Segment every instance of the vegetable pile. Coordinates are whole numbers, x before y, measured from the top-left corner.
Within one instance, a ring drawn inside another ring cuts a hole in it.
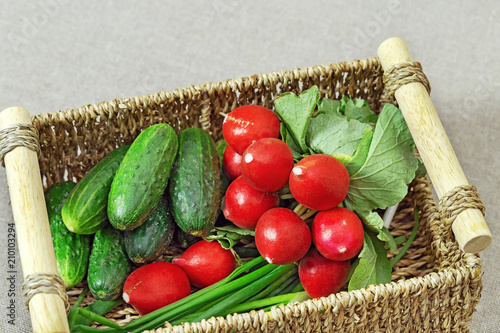
[[[79,183],[67,182],[53,185],[45,194],[59,273],[69,289],[83,281],[86,273],[88,288],[97,301],[85,308],[79,307],[88,290],[84,290],[68,316],[73,332],[139,332],[160,327],[167,321],[172,325],[257,309],[266,310],[276,305],[327,296],[344,288],[353,290],[391,281],[392,268],[409,246],[416,233],[418,222],[402,250],[397,254],[397,242],[386,227],[380,213],[403,200],[412,179],[426,175],[422,163],[414,155],[414,143],[400,110],[387,103],[377,116],[364,100],[344,97],[340,100],[321,98],[318,87],[314,86],[299,95],[284,93],[274,100],[275,111],[256,105],[241,106],[227,114],[222,127],[224,139],[217,142],[205,131],[193,127],[176,133],[169,124],[153,125],[141,132],[131,145],[115,149],[88,171]],[[124,302],[133,306],[140,316],[122,327],[102,316]],[[165,251],[171,246],[184,249],[179,256]],[[110,328],[102,330],[87,326],[94,321]],[[388,261],[388,250],[397,256]]]

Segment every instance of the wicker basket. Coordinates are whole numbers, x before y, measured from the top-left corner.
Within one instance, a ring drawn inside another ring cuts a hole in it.
[[[390,230],[394,236],[409,235],[413,226],[413,212],[415,205],[419,207],[421,221],[417,237],[405,255],[394,268],[391,284],[373,286],[352,292],[342,291],[324,298],[274,308],[268,312],[256,311],[205,320],[201,322],[159,329],[155,332],[232,332],[269,331],[292,332],[329,331],[350,332],[467,332],[482,290],[480,257],[462,252],[455,241],[448,225],[441,222],[428,179],[416,179],[409,187],[408,195],[400,206]],[[169,122],[177,131],[189,127],[200,127],[209,132],[215,140],[222,138],[221,128],[224,114],[241,105],[258,104],[273,109],[273,100],[278,94],[289,91],[298,93],[316,84],[322,97],[339,99],[344,95],[366,99],[374,110],[380,110],[385,102],[394,102],[384,87],[382,65],[377,57],[366,59],[252,76],[143,96],[115,100],[68,110],[34,116],[32,120],[39,133],[40,149],[39,163],[44,188],[67,179],[77,181],[108,152],[117,147],[131,143],[140,131],[155,123]],[[132,307],[122,306],[107,316],[121,324],[137,316]],[[83,288],[79,286],[68,292],[70,303],[74,301]],[[84,304],[92,301],[89,295]]]

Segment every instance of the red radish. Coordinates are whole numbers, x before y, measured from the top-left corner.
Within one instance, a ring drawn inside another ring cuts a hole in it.
[[[172,263],[180,267],[187,275],[192,285],[198,288],[204,288],[217,282],[231,274],[237,265],[236,260],[231,250],[224,249],[218,241],[210,241],[202,240],[190,246],[183,254],[172,259]]]
[[[223,156],[223,168],[226,173],[231,181],[242,175],[241,160],[242,162],[242,155],[238,154],[228,145],[225,150]]]
[[[269,210],[260,217],[255,230],[255,240],[256,246],[259,252],[269,263],[278,265],[289,264],[298,260],[306,254],[311,244],[311,233],[309,228],[305,222],[294,212],[290,209],[278,207]]]
[[[287,183],[292,169],[294,165],[294,161],[292,151],[286,143],[276,138],[263,138],[253,143],[245,150],[241,164],[242,173],[246,180],[254,187],[262,191],[272,192],[277,191]]]
[[[324,257],[313,247],[311,247],[307,254],[300,260],[298,272],[300,281],[308,295],[314,298],[325,297],[331,294],[339,291],[348,279],[350,268],[350,261],[333,261]]]
[[[276,114],[272,111],[262,106],[254,105],[245,105],[237,108],[228,114],[224,120],[222,127],[224,137],[229,146],[237,153],[242,155],[248,146],[259,139],[271,137],[278,138],[280,134],[280,121]]]
[[[279,205],[279,194],[276,192],[265,192],[257,190],[248,183],[243,176],[240,176],[231,183],[228,188],[225,195],[223,212],[224,216],[238,227],[251,230],[255,229],[258,220],[264,212]]]
[[[358,254],[363,246],[364,234],[363,226],[361,221],[355,213],[348,209],[340,207],[336,207],[326,211],[318,212],[313,221],[311,229],[313,242],[318,251],[325,257],[331,260],[342,261],[349,260]]]
[[[137,311],[140,315],[144,315],[167,305],[183,298],[189,295],[191,291],[191,287],[187,276],[182,269],[172,263],[164,262],[156,262],[139,267],[129,275],[124,284],[122,297],[125,302],[131,304]]]
[[[341,162],[332,156],[324,154],[314,154],[304,158],[295,165],[290,175],[289,184],[291,193],[295,199],[305,207],[315,210],[327,210],[336,206],[342,202],[347,194],[349,186],[349,175],[347,170]]]

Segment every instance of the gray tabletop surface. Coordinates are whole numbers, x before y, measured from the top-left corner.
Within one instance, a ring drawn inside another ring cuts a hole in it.
[[[423,1],[395,0],[387,2],[377,1],[255,1],[239,2],[235,0],[195,1],[73,1],[63,0],[11,1],[1,0],[0,8],[0,109],[21,105],[34,114],[45,113],[123,97],[129,97],[255,74],[338,62],[375,56],[380,42],[397,35],[405,40],[415,60],[420,61],[432,87],[431,98],[469,182],[477,187],[486,207],[486,218],[494,238],[492,245],[481,253],[484,290],[470,328],[472,332],[500,332],[500,313],[498,300],[500,295],[500,265],[495,261],[500,259],[500,198],[498,194],[500,171],[499,145],[500,141],[500,84],[498,55],[500,51],[500,4],[494,1]],[[15,278],[8,281],[7,224],[13,220],[4,168],[0,168],[0,244],[3,249],[0,256],[0,332],[31,332],[30,319],[21,297],[21,263],[17,257]],[[14,325],[8,323],[8,306],[13,299],[16,305]],[[15,297],[9,295],[10,281],[15,283]]]

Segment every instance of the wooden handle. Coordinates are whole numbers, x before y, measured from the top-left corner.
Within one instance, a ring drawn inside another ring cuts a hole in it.
[[[414,82],[402,86],[396,90],[395,97],[408,125],[425,166],[439,198],[457,186],[469,185],[426,89],[422,83]],[[485,249],[492,241],[491,235],[482,213],[479,209],[471,208],[465,210],[457,216],[452,227],[456,240],[463,251],[469,253],[476,253]],[[390,38],[383,42],[378,49],[378,56],[385,71],[398,64],[413,61],[406,45],[401,38]]]
[[[12,209],[14,219],[16,227],[17,239],[24,277],[34,273],[41,273],[58,274],[46,207],[39,166],[36,152],[24,147],[17,147],[5,155],[4,159]],[[58,294],[39,293],[32,297],[29,306],[33,332],[69,332],[69,328],[64,303]],[[19,107],[7,108],[0,113],[0,129],[16,123],[25,124],[31,124],[31,116],[27,110]]]

